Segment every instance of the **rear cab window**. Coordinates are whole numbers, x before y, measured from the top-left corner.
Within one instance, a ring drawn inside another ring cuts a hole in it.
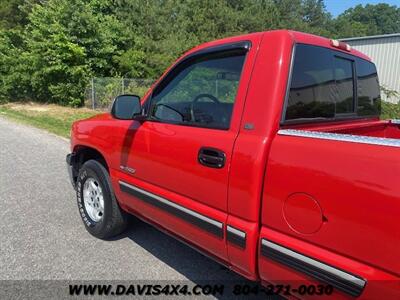
[[[284,124],[335,120],[351,118],[372,117],[380,116],[380,91],[376,68],[374,64],[364,59],[341,52],[322,47],[302,44],[297,44],[292,65],[290,85],[285,105],[285,109],[282,120]]]

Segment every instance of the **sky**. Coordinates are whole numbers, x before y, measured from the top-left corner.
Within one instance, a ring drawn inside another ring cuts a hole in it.
[[[366,4],[371,4],[386,3],[390,5],[395,5],[400,7],[400,0],[324,0],[327,10],[335,17],[343,12],[347,9],[355,6],[359,4],[365,5]]]

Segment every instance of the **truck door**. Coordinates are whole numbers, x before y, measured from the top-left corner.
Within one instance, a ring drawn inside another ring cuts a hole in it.
[[[239,129],[241,115],[245,99],[246,91],[260,36],[255,34],[253,40],[239,41],[210,47],[191,53],[178,62],[157,84],[146,102],[148,120],[139,125],[135,120],[127,131],[121,157],[121,170],[118,174],[118,194],[120,201],[151,220],[222,259],[227,260],[225,240],[225,227],[227,216],[227,198],[229,169],[233,146]]]

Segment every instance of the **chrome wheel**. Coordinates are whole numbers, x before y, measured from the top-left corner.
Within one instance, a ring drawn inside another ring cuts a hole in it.
[[[94,178],[90,177],[85,181],[83,188],[83,195],[84,205],[87,213],[91,220],[95,222],[99,222],[103,218],[104,212],[104,202],[103,193],[100,185]]]

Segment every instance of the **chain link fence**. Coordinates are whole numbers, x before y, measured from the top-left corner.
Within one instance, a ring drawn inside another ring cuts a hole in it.
[[[150,87],[154,81],[147,79],[116,78],[112,77],[104,77],[98,78],[92,78],[89,84],[86,89],[85,94],[85,106],[92,109],[103,110],[108,109],[112,103],[115,97],[122,94],[134,94],[142,97],[145,93]]]

